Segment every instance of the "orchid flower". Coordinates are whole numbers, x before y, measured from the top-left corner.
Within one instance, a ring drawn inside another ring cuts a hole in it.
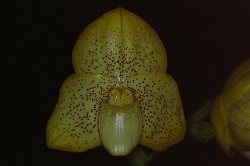
[[[218,143],[224,151],[228,156],[233,156],[235,150],[250,160],[250,59],[248,59],[240,64],[232,73],[228,79],[220,95],[218,95],[213,105],[211,112],[211,122],[214,126],[216,134],[215,137]]]
[[[168,74],[166,74],[167,64],[167,55],[164,47],[156,32],[140,17],[122,8],[118,8],[105,14],[90,24],[82,33],[79,37],[73,49],[72,56],[73,65],[75,72],[65,80],[60,90],[59,98],[53,113],[49,119],[47,125],[46,139],[48,147],[54,149],[73,152],[83,152],[102,145],[111,155],[118,156],[123,156],[128,154],[139,144],[157,151],[163,151],[169,147],[182,141],[185,135],[186,127],[181,98],[175,80]]]

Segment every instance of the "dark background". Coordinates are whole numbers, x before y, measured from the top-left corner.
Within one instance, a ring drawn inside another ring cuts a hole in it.
[[[227,78],[233,69],[241,62],[250,56],[250,7],[249,0],[209,0],[205,1],[195,0],[175,0],[138,2],[122,1],[112,1],[108,0],[92,1],[75,0],[75,1],[58,0],[53,2],[47,1],[11,1],[7,26],[8,30],[7,42],[8,46],[7,63],[8,82],[6,86],[8,90],[6,110],[11,114],[4,120],[8,120],[4,132],[11,135],[6,137],[9,141],[3,142],[8,148],[7,165],[67,165],[75,166],[86,165],[129,165],[124,157],[112,157],[101,146],[83,153],[71,153],[48,149],[45,143],[45,131],[46,123],[53,110],[58,98],[58,93],[64,79],[74,72],[71,60],[71,52],[77,38],[86,26],[106,12],[120,6],[140,16],[156,30],[166,48],[168,55],[168,68],[167,73],[171,74],[177,81],[182,98],[186,116],[197,109],[204,101],[219,94]],[[152,161],[151,165],[179,165],[206,166],[210,165],[245,166],[250,165],[249,161],[237,154],[232,160],[226,156],[214,140],[208,143],[198,143],[187,135],[183,142],[162,152]]]

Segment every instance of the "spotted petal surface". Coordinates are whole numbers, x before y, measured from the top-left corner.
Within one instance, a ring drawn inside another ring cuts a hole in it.
[[[139,74],[152,72],[155,73],[165,73],[167,68],[167,57],[165,49],[160,39],[157,34],[144,20],[130,12],[127,11],[121,8],[119,8],[105,14],[87,27],[79,37],[73,50],[73,63],[76,73],[94,73],[106,75],[118,78],[122,80],[127,77]]]
[[[48,147],[61,150],[77,152],[82,152],[95,147],[101,145],[98,128],[98,121],[99,109],[101,101],[107,99],[109,89],[117,83],[116,79],[105,76],[97,75],[90,75],[86,74],[80,75],[76,75],[74,74],[65,80],[60,91],[59,99],[55,109],[48,122],[47,127],[47,143]]]
[[[141,105],[142,112],[143,116],[143,125],[142,136],[140,142],[140,144],[155,150],[160,151],[164,150],[170,146],[174,145],[182,140],[185,134],[185,120],[181,103],[181,99],[179,94],[177,85],[174,79],[170,75],[164,74],[143,74],[141,75],[134,76],[125,81],[125,85],[135,90],[135,96],[138,100]]]

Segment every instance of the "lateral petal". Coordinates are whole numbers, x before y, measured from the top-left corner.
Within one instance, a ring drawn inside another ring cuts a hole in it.
[[[47,124],[47,146],[51,148],[56,149],[75,152],[82,152],[87,150],[101,145],[98,128],[98,117],[100,104],[102,100],[107,100],[107,96],[109,89],[117,83],[115,78],[113,78],[101,75],[92,75],[88,74],[78,75],[73,74],[65,80],[61,88],[58,101],[56,107]]]
[[[181,98],[178,89],[177,85],[175,81],[170,75],[164,74],[146,74],[134,76],[125,81],[123,85],[130,87],[135,90],[135,97],[141,105],[141,107],[143,118],[143,123],[142,136],[140,142],[140,144],[157,151],[162,151],[175,144],[183,140],[185,134],[186,128],[185,120],[184,115]]]

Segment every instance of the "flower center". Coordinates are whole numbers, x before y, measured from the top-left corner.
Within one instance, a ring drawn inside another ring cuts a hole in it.
[[[116,105],[121,106],[129,104],[135,101],[134,100],[134,99],[132,90],[123,88],[114,88],[116,89],[112,89],[109,93],[109,96],[108,103],[112,105]]]

